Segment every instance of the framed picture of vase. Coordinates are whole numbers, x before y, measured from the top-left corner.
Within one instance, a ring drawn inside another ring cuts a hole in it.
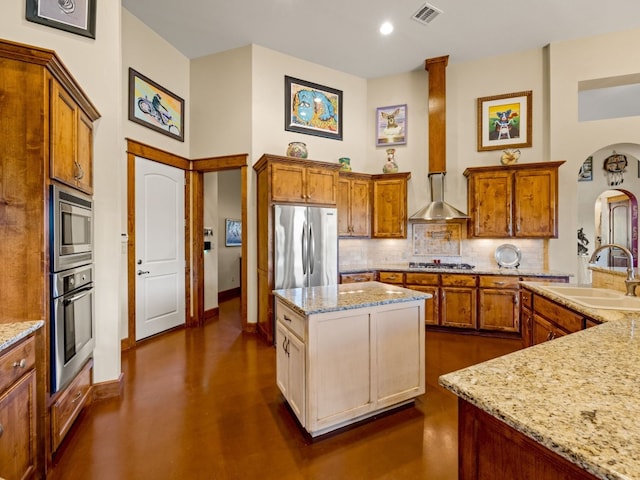
[[[484,151],[532,147],[532,91],[527,91],[477,98],[477,151]]]
[[[26,0],[26,19],[29,21],[90,38],[95,38],[96,26],[96,0]]]
[[[407,104],[382,107],[376,108],[376,146],[380,146],[403,145],[407,143]]]
[[[343,91],[287,76],[285,76],[285,130],[300,133],[334,139],[342,141],[343,122],[342,118],[343,104]]]

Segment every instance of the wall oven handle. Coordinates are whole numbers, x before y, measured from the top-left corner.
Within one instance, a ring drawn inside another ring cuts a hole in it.
[[[67,305],[76,301],[82,298],[90,293],[93,289],[93,287],[90,287],[92,288],[86,289],[70,297],[65,297],[63,301]]]

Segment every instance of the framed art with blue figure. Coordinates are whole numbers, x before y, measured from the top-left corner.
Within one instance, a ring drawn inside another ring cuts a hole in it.
[[[285,130],[300,133],[334,139],[342,141],[342,103],[343,91],[287,76],[285,76]]]

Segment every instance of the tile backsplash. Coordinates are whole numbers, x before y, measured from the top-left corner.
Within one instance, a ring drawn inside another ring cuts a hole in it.
[[[468,263],[481,268],[496,267],[495,252],[496,248],[505,243],[516,245],[521,251],[522,255],[520,267],[530,269],[544,269],[544,240],[532,239],[471,239],[461,238],[460,243],[459,255],[430,254],[428,245],[432,242],[434,252],[442,252],[448,250],[437,242],[448,242],[447,238],[434,238],[427,242],[422,241],[420,248],[414,248],[413,232],[410,223],[409,228],[409,234],[407,239],[339,239],[339,267],[368,266],[414,262],[430,262],[437,259],[450,263]],[[424,254],[414,255],[414,251],[425,251]]]

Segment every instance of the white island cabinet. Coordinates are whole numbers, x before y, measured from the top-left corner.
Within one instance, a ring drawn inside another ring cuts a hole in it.
[[[276,313],[277,384],[299,422],[311,436],[317,436],[409,402],[425,392],[424,307],[429,294],[376,282],[367,282],[275,291]]]

